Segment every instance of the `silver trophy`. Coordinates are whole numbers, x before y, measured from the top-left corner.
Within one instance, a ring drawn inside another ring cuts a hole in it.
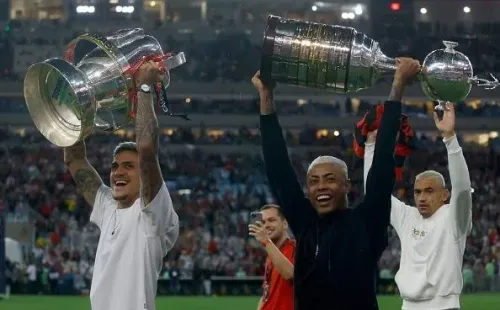
[[[261,64],[261,77],[282,83],[322,89],[342,93],[355,92],[374,86],[377,81],[387,74],[393,74],[396,68],[396,60],[388,57],[381,51],[378,43],[361,32],[357,32],[354,28],[285,19],[275,16],[269,16],[267,23],[263,40]],[[427,56],[423,62],[420,77],[422,89],[426,96],[440,103],[437,107],[444,108],[444,103],[461,101],[467,97],[473,85],[484,87],[489,90],[495,88],[500,84],[496,78],[490,81],[473,76],[473,69],[468,57],[454,49],[458,44],[454,42],[444,41],[445,48],[434,51]]]
[[[36,127],[49,141],[60,147],[70,146],[86,138],[96,128],[106,131],[113,131],[123,127],[134,120],[136,109],[136,87],[133,82],[133,69],[144,60],[154,58],[163,62],[165,77],[158,89],[158,95],[164,94],[170,82],[169,70],[186,63],[185,54],[164,54],[160,43],[153,37],[145,34],[142,28],[121,30],[107,37],[97,34],[84,34],[69,43],[65,52],[64,59],[52,58],[30,66],[24,79],[24,95],[29,112]],[[164,112],[169,112],[164,99],[161,104]],[[158,102],[162,99],[157,95]]]

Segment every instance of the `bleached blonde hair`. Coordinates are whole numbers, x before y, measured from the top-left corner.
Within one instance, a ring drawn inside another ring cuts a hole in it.
[[[444,188],[446,185],[444,176],[440,173],[434,170],[428,170],[419,174],[415,177],[415,181],[426,178],[431,178],[436,179]]]
[[[318,157],[312,161],[308,168],[307,173],[308,174],[310,173],[311,169],[317,165],[322,164],[329,164],[336,165],[340,166],[342,170],[345,174],[346,178],[348,178],[348,168],[345,162],[342,160],[336,157],[332,156],[320,156]]]

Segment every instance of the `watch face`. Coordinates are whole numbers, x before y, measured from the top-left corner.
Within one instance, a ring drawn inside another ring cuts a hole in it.
[[[144,84],[140,86],[141,91],[145,92],[149,92],[150,90],[150,86],[146,84]]]

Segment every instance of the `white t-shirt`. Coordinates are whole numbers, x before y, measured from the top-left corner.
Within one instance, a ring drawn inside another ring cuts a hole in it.
[[[402,310],[425,310],[456,309],[460,308],[459,298],[462,288],[462,265],[467,236],[472,231],[472,209],[471,186],[470,178],[466,162],[456,136],[443,141],[447,149],[449,174],[452,188],[450,202],[440,207],[431,217],[425,218],[420,215],[417,208],[409,206],[393,196],[391,202],[391,224],[396,231],[401,242],[401,256],[400,267],[395,277],[400,293],[403,298]],[[365,157],[364,176],[365,182],[373,160],[374,144],[366,144],[365,149]]]
[[[100,187],[97,193],[90,220],[100,228],[100,236],[94,265],[90,297],[92,310],[155,310],[155,297],[157,289],[157,282],[162,266],[162,259],[172,247],[177,239],[179,231],[178,216],[175,211],[167,187],[163,184],[157,195],[148,206],[144,206],[142,199],[138,198],[130,208],[118,209],[110,188],[104,185]]]

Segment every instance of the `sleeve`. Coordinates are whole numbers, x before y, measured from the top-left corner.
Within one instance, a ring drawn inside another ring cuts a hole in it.
[[[113,207],[115,202],[113,198],[111,188],[103,184],[101,185],[96,194],[96,198],[95,198],[90,217],[90,222],[95,224],[101,229],[106,218],[106,214],[108,214],[108,210]]]
[[[146,207],[141,200],[141,210],[146,217],[145,226],[146,224],[146,231],[149,237],[160,237],[165,238],[165,244],[166,248],[165,251],[169,251],[175,243],[179,234],[179,218],[173,207],[173,203],[165,183],[163,183],[162,186],[155,197]]]
[[[261,115],[260,120],[262,147],[263,154],[268,180],[271,188],[287,220],[294,235],[299,236],[312,208],[307,208],[310,204],[309,200],[305,197],[289,158],[286,144],[281,127],[276,114]]]
[[[284,256],[294,265],[295,259],[295,255],[296,243],[292,241],[291,241],[286,247],[283,252]]]
[[[387,101],[384,106],[384,110],[378,131],[372,165],[368,173],[366,183],[366,191],[363,202],[360,204],[361,210],[367,224],[368,230],[372,238],[375,242],[376,252],[385,247],[387,243],[387,228],[390,222],[391,204],[391,197],[395,182],[395,165],[394,154],[397,134],[400,128],[401,110],[402,103],[398,101]]]
[[[399,200],[397,197],[391,196],[390,224],[391,224],[399,235],[403,228],[403,224],[406,220],[406,218],[410,215],[412,211],[412,207]],[[374,151],[375,147],[375,143],[365,143],[364,164],[364,171],[363,169],[365,189],[366,187],[366,182],[368,174],[372,164]]]
[[[291,240],[283,251],[283,255],[290,261],[293,266],[295,265],[295,258],[296,242],[292,240],[292,242]],[[292,285],[293,285],[293,278],[295,277],[293,277],[289,280]]]
[[[451,186],[451,195],[450,204],[452,215],[452,232],[456,240],[457,239],[469,234],[472,229],[472,207],[471,184],[469,172],[463,153],[456,136],[442,140],[447,147],[449,171]]]

